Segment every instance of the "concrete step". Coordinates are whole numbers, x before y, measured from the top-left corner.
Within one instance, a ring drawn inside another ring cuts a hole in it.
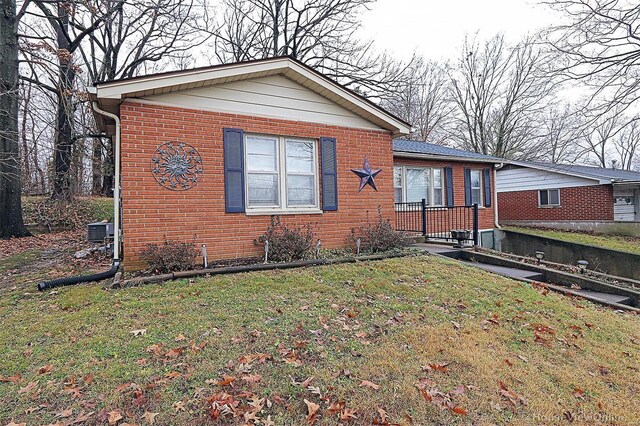
[[[606,302],[628,305],[632,306],[632,300],[630,297],[612,294],[606,293],[597,292],[588,290],[575,290],[576,293],[583,296],[599,299]]]
[[[477,262],[463,261],[463,263],[483,269],[487,271],[495,273],[513,278],[520,279],[526,279],[530,280],[543,282],[544,278],[543,274],[531,271],[524,270],[501,266],[478,263]]]

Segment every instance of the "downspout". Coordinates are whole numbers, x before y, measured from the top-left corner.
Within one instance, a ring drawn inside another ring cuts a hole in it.
[[[495,164],[493,170],[493,176],[494,188],[493,195],[494,201],[493,199],[494,211],[494,226],[498,229],[502,229],[499,224],[498,215],[498,207],[497,184],[497,170],[503,168],[505,163]]]
[[[114,191],[113,195],[114,201],[114,244],[113,257],[115,262],[120,260],[120,245],[121,241],[120,220],[120,149],[121,123],[119,117],[116,115],[103,110],[99,108],[97,102],[93,100],[92,105],[93,109],[98,113],[114,120],[116,128],[115,132],[114,153],[115,164],[114,165]]]
[[[48,281],[40,282],[37,287],[41,291],[52,288],[71,285],[86,282],[100,281],[115,276],[119,269],[120,265],[120,244],[121,240],[120,231],[120,129],[120,119],[114,114],[109,113],[98,108],[96,101],[92,103],[93,108],[97,113],[114,119],[116,124],[114,177],[115,182],[114,189],[114,238],[113,261],[111,268],[105,272],[56,279]]]

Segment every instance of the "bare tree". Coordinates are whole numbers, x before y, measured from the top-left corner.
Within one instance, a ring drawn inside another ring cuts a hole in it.
[[[588,125],[585,125],[581,135],[580,142],[588,156],[599,167],[607,167],[610,162],[610,153],[613,143],[614,138],[621,132],[625,124],[623,117],[619,111],[615,110],[605,115],[600,115],[595,119],[589,115],[582,120]]]
[[[583,86],[592,88],[585,107],[591,110],[595,120],[614,109],[622,112],[636,104],[640,93],[640,4],[636,0],[543,0],[549,6],[562,12],[568,19],[566,23],[552,27],[547,33],[548,42],[562,54],[562,61],[558,61],[556,71],[569,81],[580,81]]]
[[[637,159],[640,155],[640,125],[637,120],[633,120],[613,139],[613,144],[615,151],[618,155],[620,167],[625,170],[633,170],[636,166]]]
[[[384,53],[373,53],[372,43],[359,41],[355,34],[360,25],[360,15],[376,0],[307,0],[303,2],[295,0],[224,0],[225,10],[223,21],[215,33],[215,50],[218,61],[223,62],[247,60],[286,55],[296,58],[350,88],[370,97],[380,97],[404,81],[407,65],[399,62]]]
[[[101,8],[97,5],[83,2],[51,1],[32,0],[31,7],[26,9],[27,22],[23,22],[21,36],[24,41],[22,48],[25,63],[29,66],[30,73],[21,77],[26,80],[34,82],[43,89],[51,92],[57,99],[54,159],[55,171],[53,190],[53,198],[71,198],[71,187],[70,170],[74,141],[74,115],[78,105],[78,88],[76,78],[82,71],[74,55],[85,39],[108,19],[113,9]]]
[[[79,48],[84,69],[88,71],[88,85],[93,82],[132,77],[140,73],[155,72],[162,70],[169,60],[175,60],[184,68],[190,64],[188,50],[205,42],[211,35],[209,26],[210,20],[207,14],[207,4],[198,0],[149,0],[142,2],[126,2],[119,0],[102,0],[105,9],[113,11],[100,27],[90,33],[86,41]],[[114,162],[112,142],[110,138],[104,138],[95,136],[92,142],[92,192],[96,195],[110,195],[113,187],[113,166]],[[84,133],[96,134],[94,122],[87,122]]]
[[[16,12],[16,5],[15,0],[1,0],[0,5],[0,67],[0,238],[19,237],[30,235],[23,223],[21,203],[21,185],[20,156],[18,140],[18,117],[19,113],[18,92],[18,52],[17,25],[19,17]]]
[[[450,81],[445,67],[437,63],[420,59],[410,66],[406,75],[406,81],[382,99],[381,105],[389,111],[413,125],[410,137],[415,140],[427,141],[433,143],[444,144],[448,137],[451,114],[454,106],[449,97],[449,87]]]
[[[539,120],[541,112],[548,106],[548,100],[553,88],[552,82],[541,69],[547,61],[543,53],[532,40],[526,40],[516,46],[510,47],[505,42],[503,36],[499,35],[482,45],[475,40],[466,39],[459,60],[451,71],[452,87],[452,96],[456,104],[457,115],[453,133],[458,145],[467,150],[512,159],[533,159],[539,155]]]
[[[582,134],[582,126],[576,112],[568,104],[560,108],[553,107],[546,111],[543,119],[541,122],[541,146],[544,151],[543,160],[555,163],[572,163],[578,160],[585,154],[585,150],[579,145],[579,141]]]

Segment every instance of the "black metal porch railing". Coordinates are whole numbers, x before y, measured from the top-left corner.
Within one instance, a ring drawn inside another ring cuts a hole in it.
[[[424,199],[420,202],[395,203],[396,221],[396,230],[419,233],[429,239],[451,241],[472,241],[474,246],[478,244],[479,239],[478,230],[478,205],[447,207],[449,206],[429,207]]]

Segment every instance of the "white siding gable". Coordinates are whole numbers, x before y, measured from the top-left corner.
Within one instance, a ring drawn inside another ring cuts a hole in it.
[[[562,188],[597,185],[599,182],[595,180],[558,173],[525,167],[517,168],[498,170],[496,180],[496,192],[507,192],[533,190]]]
[[[282,75],[270,76],[169,93],[145,96],[136,100],[155,104],[255,116],[359,128],[380,130],[380,127],[311,90],[304,87]]]

